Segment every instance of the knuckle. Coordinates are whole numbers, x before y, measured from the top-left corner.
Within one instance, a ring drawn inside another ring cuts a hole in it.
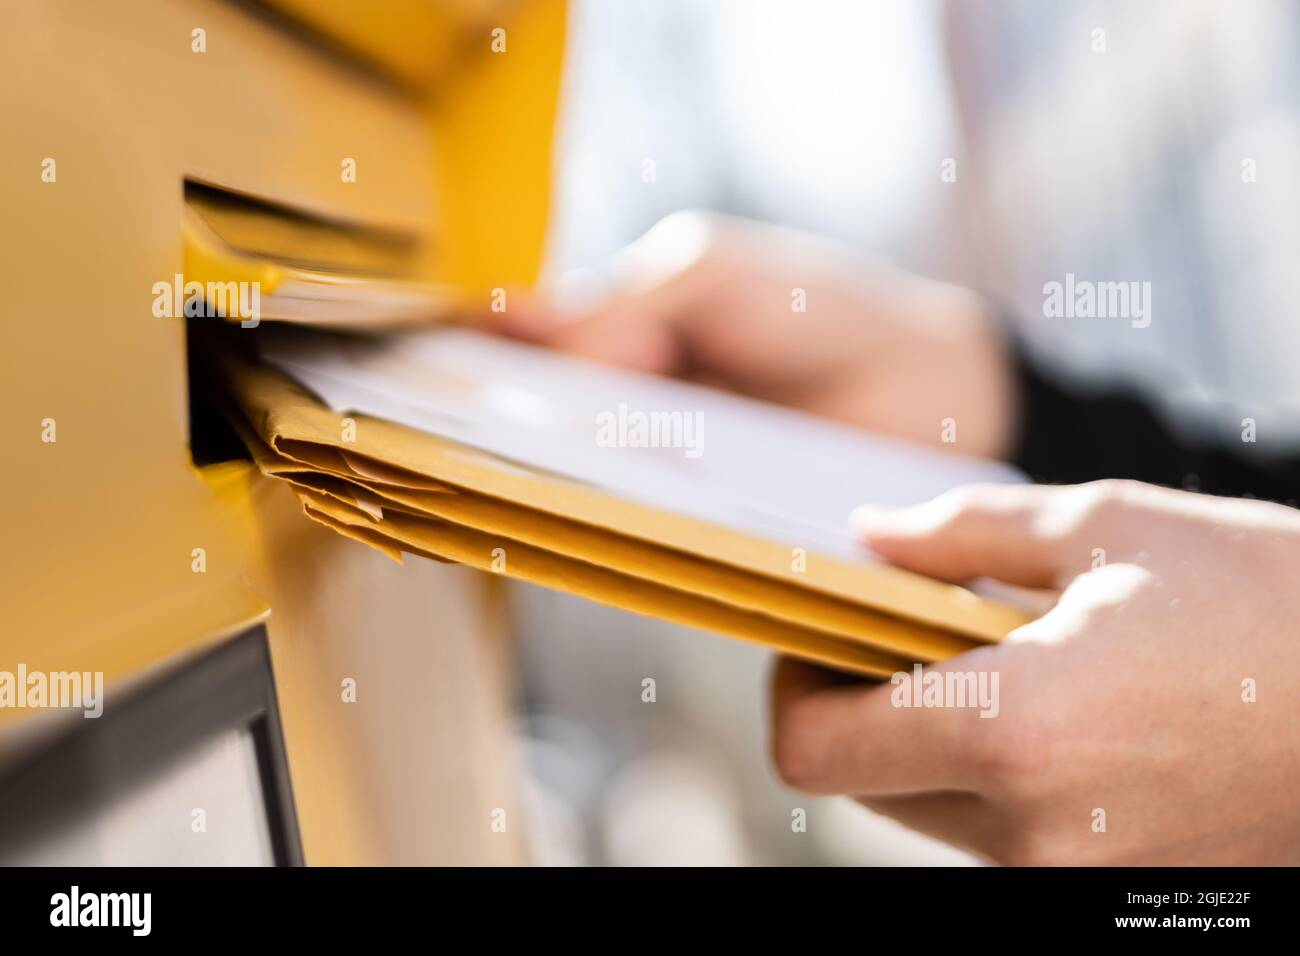
[[[1079,486],[1083,502],[1081,510],[1086,517],[1096,518],[1122,510],[1128,506],[1140,495],[1141,483],[1127,479],[1103,479]]]
[[[1047,527],[1043,529],[1061,542],[1083,538],[1093,541],[1099,536],[1108,538],[1111,532],[1122,527],[1122,519],[1140,493],[1140,483],[1124,479],[1104,479],[1075,486],[1070,489],[1062,510],[1046,516]]]
[[[1018,759],[1000,719],[983,721],[970,721],[963,749],[969,769],[979,780],[992,784],[999,784],[1003,781],[1014,776]]]
[[[1016,724],[1000,716],[999,718],[971,722],[965,748],[970,770],[975,777],[991,789],[1003,794],[1028,795],[1043,774],[1051,758],[1041,736],[1027,732]]]
[[[939,496],[935,501],[937,531],[953,531],[972,521],[981,517],[987,509],[986,495],[988,489],[982,485],[965,485],[951,489]]]
[[[989,492],[989,486],[981,484],[967,484],[955,487],[942,494],[939,498],[946,503],[948,514],[958,515],[979,509]]]

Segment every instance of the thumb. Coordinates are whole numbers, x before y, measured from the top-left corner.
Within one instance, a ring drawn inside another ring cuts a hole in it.
[[[974,485],[955,489],[923,504],[896,509],[858,508],[850,517],[851,526],[865,544],[890,562],[929,576],[956,582],[985,577],[1030,588],[1057,588],[1088,568],[1088,551],[1076,545],[1079,510],[1071,488],[1027,485]]]

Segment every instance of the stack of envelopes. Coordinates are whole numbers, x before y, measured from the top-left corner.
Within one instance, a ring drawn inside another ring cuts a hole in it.
[[[230,395],[228,413],[263,474],[291,484],[309,518],[401,561],[403,552],[472,566],[631,611],[757,643],[845,671],[883,679],[918,662],[935,662],[998,639],[1027,620],[1022,612],[980,597],[968,590],[880,564],[861,564],[811,554],[794,569],[790,546],[633,501],[412,428],[357,414],[344,419],[280,371],[232,354],[222,358],[221,378]]]

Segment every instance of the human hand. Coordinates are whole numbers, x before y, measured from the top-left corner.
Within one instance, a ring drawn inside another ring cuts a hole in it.
[[[1300,854],[1300,591],[1294,583],[1300,560],[1300,513],[1275,504],[1194,495],[1124,481],[1072,486],[964,487],[918,507],[862,515],[857,522],[868,545],[898,565],[951,581],[989,576],[1013,584],[1061,591],[1056,606],[997,645],[978,649],[924,671],[998,674],[997,716],[984,720],[975,709],[897,707],[890,703],[900,686],[851,684],[812,666],[783,658],[774,677],[773,748],[776,769],[790,785],[816,794],[852,794],[872,809],[997,862],[1013,864],[1295,864]]]
[[[1002,341],[980,300],[969,292],[864,260],[829,240],[765,224],[703,213],[677,213],[662,221],[619,256],[612,292],[597,305],[575,311],[515,296],[507,310],[493,317],[498,331],[599,360],[644,371],[689,378],[917,441],[940,443],[944,419],[959,421],[958,442],[944,446],[978,456],[998,457],[1006,454],[1014,425],[1013,390]]]

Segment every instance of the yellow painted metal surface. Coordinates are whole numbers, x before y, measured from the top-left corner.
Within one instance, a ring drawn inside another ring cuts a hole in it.
[[[552,181],[551,146],[559,94],[565,23],[564,0],[541,0],[517,4],[504,22],[505,52],[494,53],[488,34],[475,35],[453,90],[439,91],[433,108],[435,139],[438,144],[437,195],[450,240],[441,247],[437,264],[438,278],[461,286],[478,306],[485,308],[492,290],[532,282],[543,252]]]
[[[519,859],[516,840],[487,837],[490,808],[512,804],[508,756],[507,674],[482,581],[441,565],[402,568],[305,522],[290,496],[276,497],[242,464],[196,469],[189,459],[185,323],[153,314],[153,285],[183,271],[181,228],[187,179],[345,222],[422,238],[421,276],[471,285],[530,281],[544,235],[550,140],[562,34],[562,5],[546,0],[511,13],[509,55],[497,58],[457,31],[481,16],[433,17],[411,47],[410,19],[376,17],[359,44],[413,66],[421,42],[446,46],[438,87],[425,99],[396,91],[243,7],[214,0],[123,0],[110,4],[46,0],[7,8],[0,50],[5,146],[0,151],[0,389],[4,547],[0,567],[0,669],[101,670],[113,688],[230,635],[266,613],[304,842],[309,863],[509,861]],[[352,674],[373,682],[352,711],[339,701],[339,680]],[[0,709],[0,731],[26,712]],[[355,160],[356,182],[339,175],[343,161]],[[418,15],[421,3],[385,4]],[[509,135],[491,124],[521,121]]]
[[[455,85],[460,55],[472,35],[510,15],[518,0],[309,0],[260,0],[264,5],[319,33],[323,37],[416,90],[427,90],[439,84]]]

